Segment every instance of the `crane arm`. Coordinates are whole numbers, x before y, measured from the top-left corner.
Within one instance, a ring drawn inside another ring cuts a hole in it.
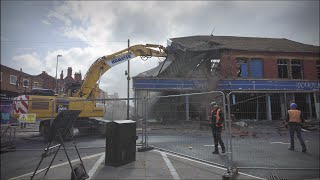
[[[147,44],[145,45],[134,45],[113,54],[101,57],[96,60],[90,67],[85,76],[82,84],[78,91],[72,96],[76,97],[89,98],[93,96],[94,91],[98,90],[97,82],[102,75],[108,70],[114,66],[118,65],[131,59],[138,56],[143,57],[167,57],[167,53],[166,48],[160,45]]]

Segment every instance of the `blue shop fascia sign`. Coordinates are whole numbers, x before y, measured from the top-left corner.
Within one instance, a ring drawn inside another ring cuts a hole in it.
[[[297,81],[293,80],[289,81],[279,80],[220,80],[217,86],[217,90],[266,90],[306,90],[313,91],[315,90],[320,91],[320,81]],[[141,78],[143,79],[133,79],[133,89],[146,89],[153,90],[157,89],[159,90],[163,89],[172,90],[184,89],[195,90],[207,90],[208,86],[208,81],[203,79],[198,80],[192,79],[194,80],[178,79],[147,79]]]
[[[196,80],[176,79],[133,79],[133,88],[135,89],[139,89],[162,90],[160,89],[165,90],[163,89],[170,90],[203,90],[207,88],[207,80]]]
[[[320,91],[320,82],[318,81],[297,81],[291,80],[293,81],[273,80],[220,80],[218,84],[218,89],[221,90],[309,90],[311,91],[316,90]]]

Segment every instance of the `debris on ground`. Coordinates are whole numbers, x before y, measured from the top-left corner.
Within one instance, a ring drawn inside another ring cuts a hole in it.
[[[247,127],[248,125],[243,121],[238,122],[232,123],[235,125],[242,127]]]
[[[255,137],[257,137],[257,133],[256,132],[252,132],[252,136]]]
[[[247,131],[242,131],[239,135],[240,137],[244,137],[249,135],[249,132]]]
[[[302,124],[302,128],[305,130],[313,131],[314,130],[320,130],[319,126],[320,122],[320,121],[311,120],[307,120],[303,123]],[[278,121],[280,122],[276,123],[276,127],[278,131],[287,131],[286,123],[283,119],[283,121]]]
[[[312,131],[313,130],[320,130],[319,125],[320,125],[320,121],[318,119],[317,121],[311,120],[307,120],[302,124],[302,128],[308,130]]]

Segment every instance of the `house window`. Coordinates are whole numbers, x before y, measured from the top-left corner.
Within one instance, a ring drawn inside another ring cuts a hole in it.
[[[219,65],[220,61],[220,59],[211,59],[211,64],[210,71],[212,75],[216,75]]]
[[[278,59],[277,63],[278,65],[278,77],[281,78],[288,78],[288,59]]]
[[[23,87],[28,87],[29,85],[29,80],[27,79],[23,79]]]
[[[3,75],[2,71],[1,74],[0,81],[2,81],[2,73]]]
[[[291,60],[291,71],[292,79],[302,79],[303,77],[301,65],[301,61],[296,59],[292,59],[294,60]]]
[[[320,60],[317,60],[316,62],[317,72],[317,76],[319,80],[320,78]]]
[[[237,69],[237,77],[241,77],[244,78],[248,77],[248,69],[247,62],[247,58],[238,58],[236,59]]]
[[[249,72],[249,76],[253,78],[263,78],[263,60],[260,58],[251,58],[250,61]]]
[[[10,75],[10,84],[15,85],[17,85],[17,76],[13,75]]]
[[[33,84],[34,88],[38,88],[38,84],[39,86],[38,82],[34,82]]]

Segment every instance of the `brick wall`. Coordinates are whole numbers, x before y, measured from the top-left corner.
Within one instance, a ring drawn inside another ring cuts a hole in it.
[[[238,69],[236,63],[236,58],[232,53],[231,51],[227,51],[229,52],[222,53],[222,55],[220,59],[220,67],[219,71],[223,79],[224,78],[235,78],[237,77],[237,73]]]
[[[39,77],[37,78],[43,79],[43,88],[48,89],[55,89],[56,86],[54,85],[56,84],[55,80],[56,82],[55,78],[49,75],[44,71],[40,74],[36,76]]]
[[[16,84],[10,84],[10,75],[15,75],[18,79],[19,71],[11,69],[1,65],[1,71],[2,75],[1,84],[1,90],[11,91],[15,92],[19,92],[18,91]]]
[[[238,68],[236,64],[236,57],[257,58],[261,58],[263,62],[263,69],[264,75],[263,79],[278,79],[278,72],[277,59],[299,59],[303,61],[303,71],[305,80],[317,80],[316,60],[320,58],[311,54],[301,53],[285,53],[263,52],[252,52],[244,51],[228,50],[221,53],[220,58],[220,73],[222,76],[222,78],[226,78],[231,79],[237,78],[237,74]]]
[[[264,73],[264,77],[270,79],[274,79],[278,78],[278,72],[277,59],[276,59],[273,57],[267,57],[263,59],[263,65]]]
[[[1,65],[2,80],[1,81],[1,90],[9,91],[13,92],[22,93],[25,91],[28,92],[34,87],[34,83],[36,82],[40,88],[43,84],[43,79],[31,75],[14,69],[10,68],[6,66]],[[10,75],[16,76],[18,82],[12,83],[10,83]],[[23,82],[24,80],[28,80],[30,82],[29,83],[25,88]]]
[[[75,81],[77,82],[81,82],[82,78],[82,77],[81,73],[75,73],[74,76]]]
[[[318,80],[317,76],[317,72],[316,61],[303,61],[303,65],[304,79],[313,80]]]

